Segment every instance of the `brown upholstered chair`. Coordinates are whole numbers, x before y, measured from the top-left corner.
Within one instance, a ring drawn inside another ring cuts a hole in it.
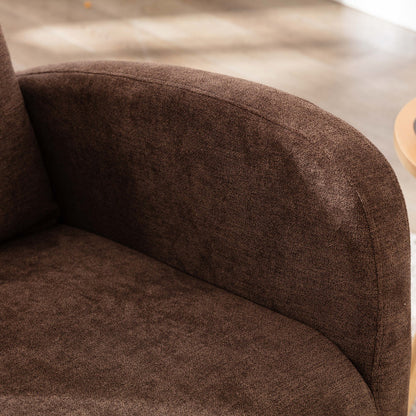
[[[75,63],[33,69],[14,76],[4,41],[0,39],[0,412],[1,416],[70,415],[326,416],[402,416],[406,414],[410,354],[409,313],[409,235],[405,206],[395,175],[383,156],[357,130],[308,102],[269,87],[216,74],[176,67],[120,62]]]

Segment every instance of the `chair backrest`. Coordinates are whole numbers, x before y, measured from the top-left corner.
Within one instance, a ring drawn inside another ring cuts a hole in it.
[[[10,59],[7,47],[0,27],[0,242],[16,235],[36,229],[44,224],[52,221],[56,216],[56,208],[53,202],[50,187],[40,154],[24,103]]]

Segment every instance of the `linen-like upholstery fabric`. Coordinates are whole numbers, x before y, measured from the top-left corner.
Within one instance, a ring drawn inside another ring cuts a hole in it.
[[[14,235],[35,230],[52,221],[56,216],[56,206],[52,201],[50,188],[33,133],[24,105],[22,96],[10,60],[7,48],[0,27],[0,242]]]
[[[356,369],[338,348],[318,332],[300,323],[183,273],[135,251],[98,236],[66,226],[58,226],[50,230],[9,243],[0,250],[0,318],[1,350],[0,369],[0,406],[2,416],[53,415],[200,416],[260,416],[311,416],[339,416],[376,415],[375,404],[368,387]]]
[[[349,125],[308,102],[268,87],[228,77],[184,68],[139,64],[98,62],[60,65],[31,70],[21,74],[19,80],[65,223],[100,234],[136,249],[186,273],[212,283],[316,329],[337,345],[352,362],[372,390],[379,415],[402,416],[406,414],[410,358],[410,268],[409,235],[405,205],[395,176],[385,159],[364,137]]]

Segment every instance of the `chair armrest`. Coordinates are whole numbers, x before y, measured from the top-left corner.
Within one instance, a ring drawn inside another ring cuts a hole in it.
[[[177,67],[119,62],[96,62],[67,64],[31,70],[19,75],[19,81],[62,215],[62,221],[97,233],[139,250],[191,275],[200,278],[306,324],[320,331],[336,344],[356,366],[370,387],[380,414],[399,416],[406,412],[410,356],[410,273],[409,232],[404,201],[394,173],[385,159],[367,139],[349,125],[306,101],[266,86],[211,73]]]

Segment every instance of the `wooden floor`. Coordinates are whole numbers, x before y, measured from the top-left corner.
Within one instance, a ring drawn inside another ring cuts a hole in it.
[[[119,59],[141,61],[151,61],[189,66],[228,74],[264,83],[306,98],[346,120],[363,132],[377,145],[394,167],[406,197],[412,230],[416,232],[416,180],[400,165],[393,147],[393,122],[399,108],[416,95],[416,34],[326,0],[92,0],[90,9],[84,8],[84,0],[0,0],[0,17],[16,69],[21,69],[36,65],[72,60],[101,59]]]

